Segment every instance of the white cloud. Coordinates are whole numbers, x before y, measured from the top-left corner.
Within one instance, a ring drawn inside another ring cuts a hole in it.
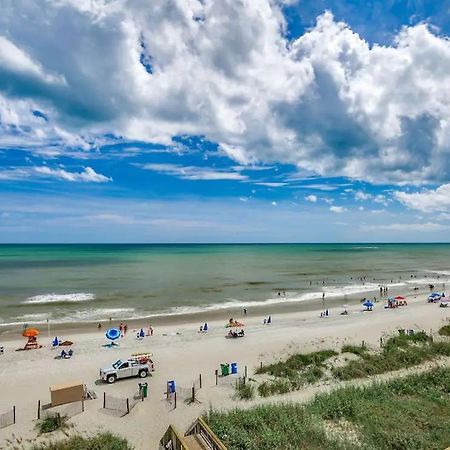
[[[368,200],[372,198],[372,195],[364,192],[362,191],[356,191],[355,194],[355,199],[358,200],[363,201]]]
[[[12,180],[48,178],[56,179],[73,182],[83,182],[102,183],[112,181],[112,179],[96,172],[90,167],[85,167],[82,172],[72,172],[59,168],[50,168],[46,166],[38,166],[36,167],[18,167],[0,170],[0,181],[4,180]]]
[[[317,202],[317,196],[311,194],[311,195],[306,196],[305,199],[306,200],[313,203]]]
[[[263,186],[268,187],[282,187],[287,185],[287,183],[283,182],[254,182],[255,185]]]
[[[64,78],[46,73],[39,63],[33,61],[31,57],[4,36],[0,36],[0,64],[5,72],[8,70],[13,73],[30,75],[37,78],[45,83],[64,84],[65,82]]]
[[[443,212],[450,212],[450,184],[444,184],[434,190],[425,190],[421,192],[410,193],[398,191],[394,193],[395,198],[410,208],[426,212],[434,212],[438,211]]]
[[[332,206],[328,209],[332,212],[337,213],[342,213],[346,211],[346,208],[345,208],[341,206]]]
[[[441,224],[428,222],[429,223],[397,223],[377,225],[365,225],[363,229],[378,231],[376,230],[396,231],[400,232],[404,231],[409,232],[409,231],[428,232],[439,231],[444,230],[450,227]]]
[[[0,123],[2,145],[33,146],[59,142],[66,146],[88,148],[98,145],[105,133],[114,133],[125,138],[170,144],[175,135],[200,135],[219,144],[222,151],[242,164],[278,162],[297,165],[303,170],[323,175],[341,175],[378,182],[418,183],[429,180],[447,180],[450,167],[450,40],[434,35],[424,24],[401,29],[392,46],[370,45],[343,23],[336,22],[330,13],[322,14],[313,28],[293,42],[287,42],[284,32],[286,22],[276,1],[192,0],[147,0],[115,2],[62,0],[44,3],[16,0],[3,4],[0,19]],[[34,109],[42,110],[50,117],[48,122],[32,116]]]
[[[152,164],[146,164],[138,166],[144,169],[175,176],[182,179],[191,180],[236,180],[240,181],[248,179],[248,177],[240,173],[204,167],[184,166],[173,164],[165,164],[156,163]]]

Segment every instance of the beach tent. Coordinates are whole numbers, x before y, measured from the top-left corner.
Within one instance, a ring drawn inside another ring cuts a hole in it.
[[[442,294],[436,292],[432,292],[427,298],[429,302],[433,302],[437,301],[442,298]]]
[[[363,304],[363,306],[367,309],[364,311],[372,311],[372,309],[374,305],[374,303],[368,300],[366,300]]]
[[[208,331],[208,325],[206,322],[203,327],[203,331],[206,332]]]

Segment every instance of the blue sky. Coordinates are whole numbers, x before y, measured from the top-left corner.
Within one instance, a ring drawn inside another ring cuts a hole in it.
[[[301,242],[448,241],[450,199],[450,3],[417,1],[245,1],[239,5],[231,0],[110,2],[65,0],[60,2],[7,0],[0,22],[0,242]]]

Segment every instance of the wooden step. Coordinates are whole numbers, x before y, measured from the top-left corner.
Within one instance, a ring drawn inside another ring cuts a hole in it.
[[[185,436],[184,439],[187,445],[189,450],[208,450],[207,446],[203,444],[203,440],[200,436],[194,435],[188,435],[190,436]]]

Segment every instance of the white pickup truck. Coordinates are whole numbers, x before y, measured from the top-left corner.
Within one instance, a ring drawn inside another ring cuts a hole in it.
[[[110,366],[100,369],[100,379],[110,384],[114,383],[116,380],[125,378],[136,377],[144,378],[154,371],[154,362],[149,358],[132,358],[125,360],[118,360]]]

